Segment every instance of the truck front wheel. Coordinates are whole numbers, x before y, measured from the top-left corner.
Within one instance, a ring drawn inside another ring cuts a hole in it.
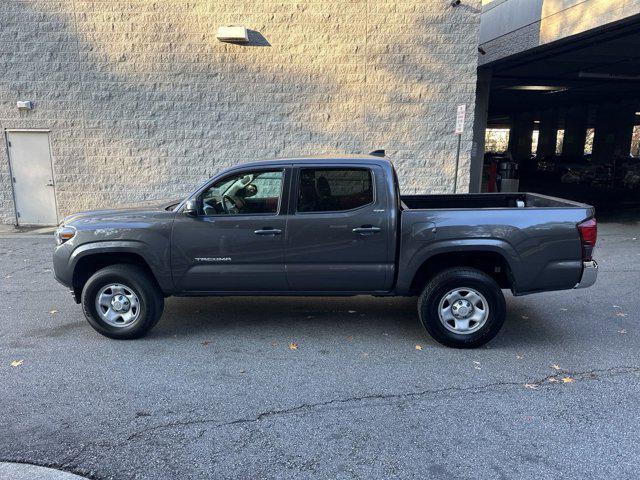
[[[156,324],[162,314],[164,306],[164,299],[154,281],[146,272],[137,266],[125,264],[119,264],[106,267],[93,274],[86,283],[82,291],[82,304],[85,315],[91,326],[101,334],[114,339],[130,339],[142,337]]]
[[[498,284],[489,276],[483,272],[472,268],[452,268],[439,273],[428,282],[418,300],[418,309],[421,322],[430,335],[441,344],[456,348],[473,348],[483,345],[496,336],[504,323],[506,308],[504,296]]]

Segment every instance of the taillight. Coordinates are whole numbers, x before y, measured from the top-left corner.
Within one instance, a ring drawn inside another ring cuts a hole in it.
[[[597,238],[597,223],[594,217],[581,223],[577,227],[581,236],[583,261],[591,261],[593,250],[596,244]]]

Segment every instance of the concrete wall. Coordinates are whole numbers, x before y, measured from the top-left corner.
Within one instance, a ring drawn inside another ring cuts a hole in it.
[[[640,14],[640,0],[495,0],[483,6],[480,34],[480,45],[486,53],[478,58],[481,66],[509,56],[608,24]]]
[[[453,132],[457,104],[467,104],[467,128],[463,137],[459,192],[468,187],[476,77],[480,0],[467,0],[454,9],[448,0],[311,0],[262,2],[249,0],[130,0],[124,1],[74,0],[0,1],[0,67],[0,125],[4,128],[50,128],[60,217],[77,210],[116,205],[158,197],[179,196],[221,169],[237,163],[272,157],[325,153],[355,153],[384,147],[397,166],[404,192],[446,192],[452,189],[456,141]],[[14,223],[12,192],[3,137],[0,146],[0,223]],[[218,25],[242,24],[253,30],[250,45],[230,45],[214,39]],[[16,109],[16,100],[33,100],[35,109],[23,114]]]

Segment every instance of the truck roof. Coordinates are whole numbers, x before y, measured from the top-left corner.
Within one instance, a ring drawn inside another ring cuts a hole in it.
[[[303,164],[312,163],[314,164],[326,162],[328,164],[338,163],[347,164],[355,164],[365,162],[369,164],[375,164],[383,166],[390,166],[391,162],[386,158],[373,155],[363,154],[344,154],[342,155],[325,155],[303,156],[269,159],[252,162],[247,162],[243,164],[239,164],[231,169],[234,170],[239,167],[254,166],[266,166],[288,164]]]

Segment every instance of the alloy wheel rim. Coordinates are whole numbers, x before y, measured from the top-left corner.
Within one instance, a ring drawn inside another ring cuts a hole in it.
[[[468,287],[458,287],[447,292],[440,300],[438,308],[438,314],[441,324],[448,330],[456,334],[467,335],[474,333],[481,329],[485,324],[489,315],[489,306],[487,300],[478,290]]]
[[[136,321],[140,314],[140,302],[138,297],[134,290],[126,285],[117,283],[111,283],[101,288],[96,295],[95,304],[97,313],[102,320],[111,326],[119,328],[125,327],[130,325]]]

